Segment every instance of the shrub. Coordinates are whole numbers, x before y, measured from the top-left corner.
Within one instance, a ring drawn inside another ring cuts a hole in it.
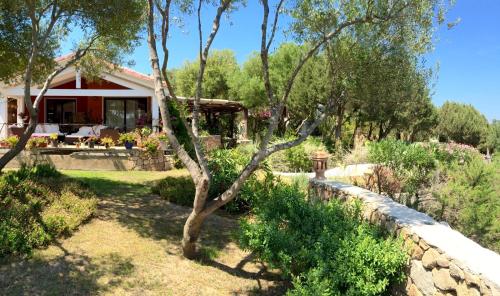
[[[308,172],[312,171],[312,165],[311,154],[315,151],[321,150],[326,151],[326,147],[322,144],[320,140],[312,137],[311,137],[299,145],[296,146],[289,149],[283,150],[275,153],[270,156],[270,165],[273,170],[291,172]]]
[[[60,236],[69,234],[93,214],[96,208],[96,200],[92,192],[78,182],[64,177],[52,167],[47,165],[41,165],[33,167],[23,167],[17,171],[11,171],[0,177],[0,256],[12,253],[29,254],[33,248],[46,245],[54,239]]]
[[[160,144],[158,139],[154,137],[149,137],[144,140],[143,140],[142,144],[145,151],[151,154],[157,152]]]
[[[208,165],[212,175],[211,184],[209,189],[208,198],[213,199],[217,197],[230,187],[249,160],[254,149],[251,146],[232,149],[226,149],[214,150],[209,154]],[[169,177],[160,182],[153,188],[153,192],[163,197],[172,202],[186,206],[192,206],[195,193],[195,187],[190,177],[177,178]],[[253,188],[258,182],[256,175],[252,175],[245,183],[243,187],[238,194],[237,197],[223,207],[224,210],[232,214],[242,213],[247,211],[251,208],[252,200],[251,202]],[[267,170],[265,163],[262,167]]]
[[[305,194],[295,184],[289,185],[276,181],[274,185],[266,184],[255,191],[254,217],[244,220],[241,225],[240,242],[243,247],[256,253],[258,257],[268,263],[271,267],[280,269],[285,277],[293,280],[293,289],[289,291],[289,295],[377,295],[385,293],[390,285],[403,279],[403,270],[408,259],[402,245],[402,241],[391,238],[386,239],[378,229],[361,220],[359,205],[342,204],[338,201],[334,200],[326,204],[307,202]]]
[[[500,166],[494,164],[492,165],[485,163],[481,156],[477,156],[462,164],[457,161],[442,168],[443,180],[433,188],[433,195],[439,203],[439,207],[430,213],[438,219],[447,221],[450,225],[469,237],[481,244],[500,253],[500,201],[498,198],[499,190],[495,188],[495,184],[500,184],[500,174],[494,170],[500,171]]]
[[[391,170],[391,174],[400,182],[401,191],[391,196],[395,198],[409,206],[416,208],[419,203],[419,190],[425,185],[429,183],[433,172],[436,167],[436,162],[432,153],[427,149],[417,144],[408,144],[402,141],[390,139],[387,139],[382,141],[369,144],[369,157],[372,162],[382,165]],[[383,191],[383,188],[379,188],[379,191]],[[383,178],[383,175],[378,176]]]
[[[195,191],[195,187],[193,182],[190,176],[184,176],[180,177],[167,177],[161,181],[152,188],[152,192],[159,195],[169,201],[173,203],[178,204],[184,206],[192,207],[194,199]]]

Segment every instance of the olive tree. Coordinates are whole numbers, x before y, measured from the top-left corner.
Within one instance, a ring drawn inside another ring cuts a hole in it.
[[[0,171],[11,160],[24,149],[38,122],[39,105],[42,99],[54,78],[68,67],[78,64],[83,70],[94,71],[102,70],[104,66],[118,64],[122,61],[123,53],[130,52],[138,39],[138,35],[143,23],[144,2],[139,0],[90,0],[86,1],[72,0],[0,0],[1,15],[0,22],[0,60],[3,68],[0,72],[1,82],[23,81],[24,93],[23,97],[29,117],[29,122],[17,144],[0,158]],[[74,52],[70,57],[59,63],[54,60],[55,55],[60,51],[62,44],[73,31],[79,31],[83,37],[74,45]],[[41,90],[34,100],[31,99],[31,87],[36,84],[41,84]],[[102,63],[103,58],[112,64]]]
[[[156,95],[159,100],[160,111],[164,130],[174,151],[186,167],[195,183],[195,194],[193,208],[184,226],[182,244],[184,257],[193,258],[197,255],[196,246],[204,220],[216,210],[233,199],[246,181],[259,167],[263,160],[275,152],[293,147],[303,142],[334,109],[335,99],[316,106],[314,115],[304,119],[294,139],[285,142],[273,143],[272,139],[287,105],[296,79],[308,61],[325,50],[325,45],[345,35],[349,35],[356,40],[358,36],[364,36],[362,42],[370,42],[369,36],[383,36],[387,42],[402,40],[410,47],[426,48],[431,39],[433,20],[437,11],[440,22],[444,5],[440,0],[371,0],[337,1],[312,0],[290,1],[281,0],[270,5],[269,0],[261,0],[262,20],[255,25],[261,27],[260,51],[261,68],[266,102],[269,107],[271,116],[266,130],[257,150],[232,184],[222,194],[209,201],[207,195],[211,178],[207,163],[207,157],[200,142],[199,132],[200,100],[202,93],[203,78],[211,46],[220,28],[222,16],[238,6],[239,2],[230,0],[208,1],[216,7],[211,29],[204,41],[202,29],[201,16],[204,1],[180,1],[182,5],[193,5],[198,18],[199,56],[198,72],[189,133],[195,149],[196,157],[191,157],[179,142],[173,129],[167,103],[178,99],[167,73],[168,64],[169,32],[173,19],[171,15],[172,7],[180,2],[169,0],[148,0],[148,39],[150,60],[153,71]],[[280,87],[282,91],[279,95],[275,93],[270,76],[269,54],[278,29],[293,32],[297,41],[307,46],[307,50],[301,55]],[[161,46],[162,58],[161,63],[157,42]],[[184,116],[184,125],[189,126]]]

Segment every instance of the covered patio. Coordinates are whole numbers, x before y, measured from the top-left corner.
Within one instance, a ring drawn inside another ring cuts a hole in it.
[[[155,131],[161,131],[158,101],[154,93],[154,84],[151,77],[127,68],[121,68],[111,73],[104,73],[97,79],[88,79],[82,76],[79,70],[74,67],[70,67],[57,76],[41,101],[39,107],[39,125],[34,135],[45,136],[51,133],[65,135],[78,134],[84,126],[97,136],[100,136],[96,129],[105,128],[114,130],[115,133],[132,131],[138,128],[148,127]],[[238,102],[219,100],[201,99],[201,108],[204,115],[204,128],[208,133],[220,135],[222,139],[229,138],[235,140],[247,140],[247,123],[248,111]],[[4,139],[11,135],[19,135],[24,129],[28,121],[28,115],[23,99],[24,90],[22,84],[16,85],[0,85],[0,138]],[[191,111],[194,100],[180,97],[180,101],[187,104]],[[33,87],[31,90],[32,102],[40,91],[39,87]],[[59,62],[65,61],[63,57]]]

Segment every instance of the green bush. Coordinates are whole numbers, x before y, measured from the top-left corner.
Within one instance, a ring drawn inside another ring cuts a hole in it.
[[[438,219],[447,221],[452,227],[481,244],[500,253],[500,203],[498,185],[494,184],[500,184],[500,166],[496,161],[492,164],[487,164],[481,156],[476,156],[463,163],[456,161],[448,165],[442,167],[442,176],[443,180],[433,188],[433,196],[436,198],[440,205],[436,211],[429,213]]]
[[[392,197],[405,204],[412,207],[417,208],[419,204],[420,200],[419,192],[422,187],[430,182],[433,173],[436,167],[436,161],[433,154],[426,148],[418,144],[408,144],[402,141],[389,139],[383,141],[370,143],[368,147],[370,161],[384,166],[390,169],[395,178],[401,183],[401,191]]]
[[[12,253],[30,253],[33,248],[46,245],[59,236],[69,234],[93,214],[96,208],[97,202],[92,192],[80,183],[63,176],[52,167],[47,165],[41,165],[30,168],[23,167],[17,171],[8,172],[0,177],[0,256]]]
[[[311,156],[313,152],[321,150],[326,152],[326,147],[322,144],[320,140],[312,137],[309,137],[306,141],[292,148],[280,151],[273,154],[269,157],[270,161],[270,165],[273,170],[287,172],[308,172],[312,171],[312,163]]]
[[[209,199],[214,199],[228,189],[238,176],[244,167],[249,161],[253,151],[252,147],[242,147],[233,149],[221,149],[212,151],[209,156],[208,165],[212,175],[208,196]],[[195,189],[194,184],[190,177],[183,177],[179,178],[167,177],[152,188],[154,193],[158,194],[171,202],[185,206],[192,206],[194,201]],[[229,213],[233,214],[242,213],[248,211],[251,206],[251,196],[252,188],[257,182],[256,176],[252,175],[246,182],[236,198],[222,208]],[[264,163],[263,168],[267,168]]]
[[[243,247],[256,253],[258,257],[274,268],[279,268],[285,277],[293,280],[293,288],[288,295],[379,295],[387,292],[389,286],[402,280],[404,276],[403,270],[408,259],[402,244],[402,240],[384,237],[381,231],[361,220],[359,205],[342,204],[334,200],[326,204],[307,202],[305,194],[296,184],[288,185],[278,182],[273,184],[261,184],[260,190],[255,191],[254,217],[243,221],[241,227],[240,242]]]
[[[161,181],[152,188],[152,192],[159,195],[169,201],[173,203],[178,204],[184,206],[192,207],[194,199],[195,191],[195,187],[193,182],[190,176],[184,176],[180,177],[167,177]]]

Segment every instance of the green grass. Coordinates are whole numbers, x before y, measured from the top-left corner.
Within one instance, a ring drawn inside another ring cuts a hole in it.
[[[97,212],[93,219],[79,228],[72,236],[59,241],[47,248],[35,250],[32,259],[12,258],[0,266],[0,295],[160,295],[279,295],[283,293],[277,274],[270,272],[259,262],[255,262],[252,255],[240,249],[234,242],[232,233],[237,227],[237,221],[213,215],[206,220],[200,242],[202,256],[200,261],[185,260],[182,256],[180,244],[184,222],[192,209],[172,204],[151,193],[151,184],[168,176],[187,176],[186,170],[175,170],[164,172],[143,172],[75,171],[62,171],[67,176],[87,183],[97,194],[99,201]]]

